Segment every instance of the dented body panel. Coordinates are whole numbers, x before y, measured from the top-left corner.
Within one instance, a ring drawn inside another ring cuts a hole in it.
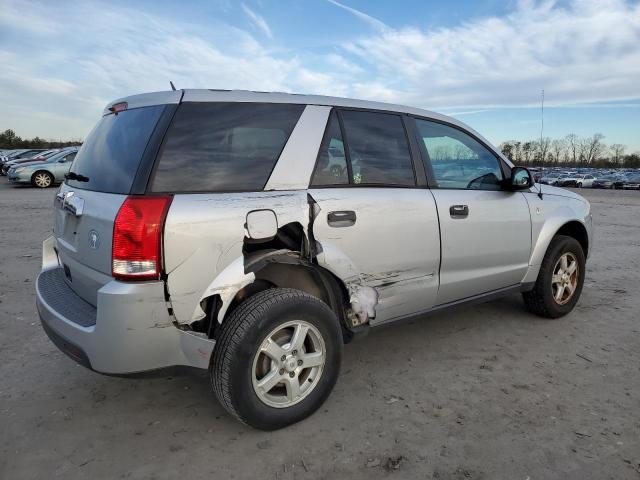
[[[333,188],[329,189],[309,189],[310,193],[321,209],[313,228],[315,238],[322,246],[322,252],[318,256],[318,263],[339,277],[353,290],[352,285],[372,287],[378,295],[375,318],[370,320],[372,325],[415,311],[427,309],[434,305],[438,287],[438,273],[440,258],[440,244],[437,213],[433,197],[427,189],[386,188],[381,191],[375,188]],[[328,212],[350,210],[357,213],[355,224],[347,228],[333,227],[328,220]]]
[[[243,269],[235,268],[236,279],[227,273],[223,282],[216,282],[217,278],[230,264],[243,265],[243,240],[246,236],[245,225],[247,214],[253,210],[266,209],[273,211],[279,226],[294,222],[307,226],[309,217],[306,191],[270,192],[176,195],[166,219],[164,239],[165,267],[167,274],[167,287],[176,320],[180,323],[190,323],[203,317],[204,313],[200,307],[201,300],[211,295],[224,293],[226,298],[234,288],[238,291],[246,285],[246,278]]]

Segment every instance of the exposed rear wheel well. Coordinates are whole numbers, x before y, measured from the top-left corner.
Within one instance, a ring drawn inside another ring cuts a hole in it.
[[[556,235],[563,235],[571,237],[576,239],[580,244],[586,257],[588,253],[589,244],[588,235],[585,227],[580,222],[576,221],[572,221],[563,225],[556,233]]]
[[[273,288],[293,288],[309,294],[317,298],[329,306],[339,319],[343,332],[343,337],[346,343],[352,339],[353,333],[348,327],[345,310],[348,306],[348,300],[349,296],[346,288],[340,280],[328,271],[317,265],[310,263],[284,263],[272,262],[265,265],[259,270],[255,272],[255,280],[237,292],[225,313],[225,319],[240,305],[253,296],[260,292]],[[203,308],[207,314],[205,318],[192,326],[199,331],[207,332],[211,338],[215,338],[219,327],[216,315],[222,303],[217,294],[203,301]]]

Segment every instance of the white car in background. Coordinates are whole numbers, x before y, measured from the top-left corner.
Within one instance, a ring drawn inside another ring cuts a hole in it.
[[[579,188],[591,188],[594,180],[595,176],[591,174],[585,174],[581,176],[577,176],[576,181],[576,186]]]

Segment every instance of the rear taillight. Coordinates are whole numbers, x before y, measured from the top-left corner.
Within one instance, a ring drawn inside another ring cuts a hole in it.
[[[142,280],[159,279],[162,266],[162,236],[165,217],[172,200],[172,196],[129,196],[122,205],[119,210],[114,223],[112,254],[112,273],[115,278],[123,280]]]

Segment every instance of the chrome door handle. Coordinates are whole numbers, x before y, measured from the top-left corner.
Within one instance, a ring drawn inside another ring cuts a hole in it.
[[[329,226],[337,228],[351,226],[356,223],[356,215],[355,211],[333,211],[328,213],[327,217],[327,221]]]
[[[452,205],[449,210],[451,218],[452,217],[460,218],[467,217],[469,213],[469,209],[467,205]]]

